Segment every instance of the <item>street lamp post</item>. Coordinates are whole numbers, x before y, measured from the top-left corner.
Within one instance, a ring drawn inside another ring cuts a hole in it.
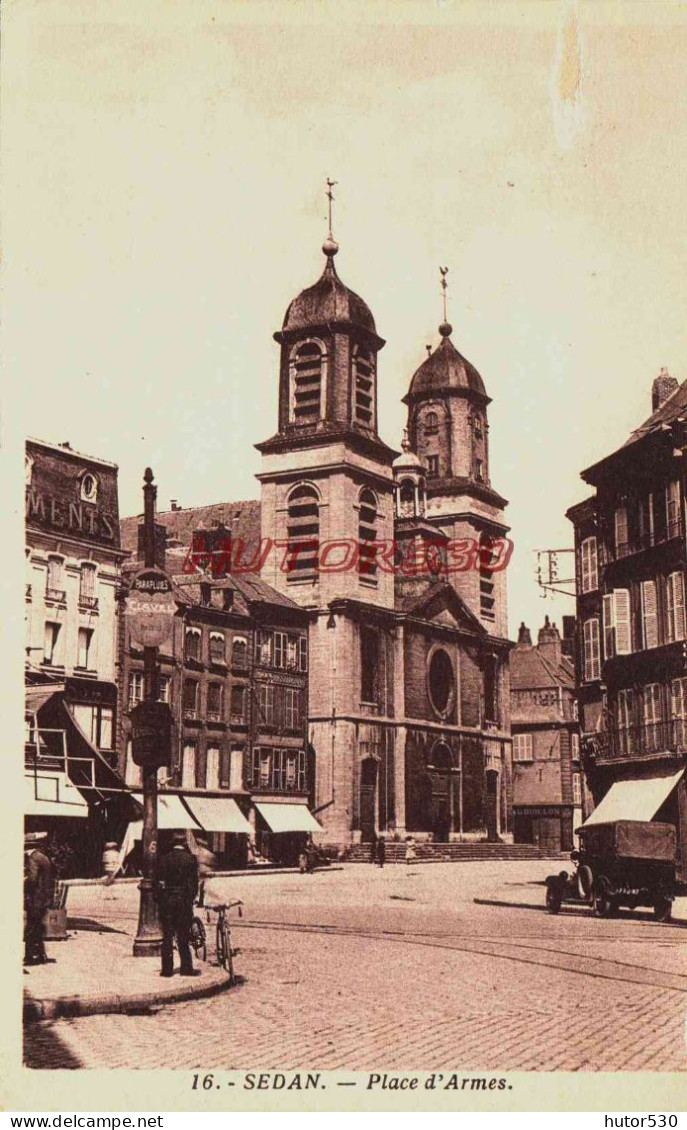
[[[147,762],[142,768],[144,808],[142,842],[143,868],[140,886],[140,898],[138,929],[133,948],[134,956],[154,956],[160,954],[162,939],[154,883],[157,852],[157,824],[158,764]],[[156,565],[155,540],[155,505],[157,490],[153,483],[153,472],[147,467],[144,476],[144,563],[147,569]],[[156,702],[158,697],[158,646],[145,646],[144,651],[144,698],[146,702]]]

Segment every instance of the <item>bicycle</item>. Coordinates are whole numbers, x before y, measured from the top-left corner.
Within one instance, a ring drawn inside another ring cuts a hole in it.
[[[193,918],[189,935],[190,944],[196,956],[196,958],[205,962],[207,959],[207,940],[205,927],[200,917],[196,915]]]
[[[232,946],[230,928],[227,911],[237,906],[239,917],[243,917],[241,908],[243,904],[241,900],[234,900],[226,904],[206,905],[207,912],[213,911],[217,913],[216,938],[216,954],[217,964],[223,967],[229,975],[230,986],[236,984],[236,977],[233,962],[233,958],[241,951],[236,947]]]

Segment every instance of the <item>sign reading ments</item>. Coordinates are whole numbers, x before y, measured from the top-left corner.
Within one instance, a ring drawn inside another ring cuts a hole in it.
[[[132,736],[132,759],[137,766],[171,766],[172,748],[172,717],[169,705],[158,701],[142,701],[131,710]]]
[[[171,636],[177,607],[173,594],[173,585],[171,580],[163,571],[156,568],[148,568],[137,573],[132,580],[126,600],[125,615],[127,615],[131,641],[141,647],[159,647]]]

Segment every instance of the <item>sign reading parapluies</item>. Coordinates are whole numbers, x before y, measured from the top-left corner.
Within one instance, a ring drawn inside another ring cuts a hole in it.
[[[177,611],[177,604],[173,596],[173,587],[171,579],[161,570],[156,568],[146,568],[136,574],[132,580],[126,599],[125,608],[131,641],[142,648],[162,646],[172,634],[174,617]]]

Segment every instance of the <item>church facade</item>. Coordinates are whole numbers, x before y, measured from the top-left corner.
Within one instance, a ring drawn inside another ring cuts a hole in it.
[[[343,284],[333,263],[339,247],[330,237],[323,246],[325,261],[321,278],[292,301],[275,339],[280,347],[278,429],[261,444],[261,538],[283,549],[264,556],[260,577],[309,613],[309,739],[315,766],[315,812],[324,830],[319,840],[340,845],[370,841],[380,832],[438,839],[512,839],[512,763],[510,746],[506,574],[510,548],[504,516],[505,502],[490,482],[487,409],[490,401],[480,374],[455,348],[449,323],[439,326],[440,342],[413,376],[404,400],[409,414],[400,455],[379,437],[377,403],[378,357],[384,345],[367,304]]]

